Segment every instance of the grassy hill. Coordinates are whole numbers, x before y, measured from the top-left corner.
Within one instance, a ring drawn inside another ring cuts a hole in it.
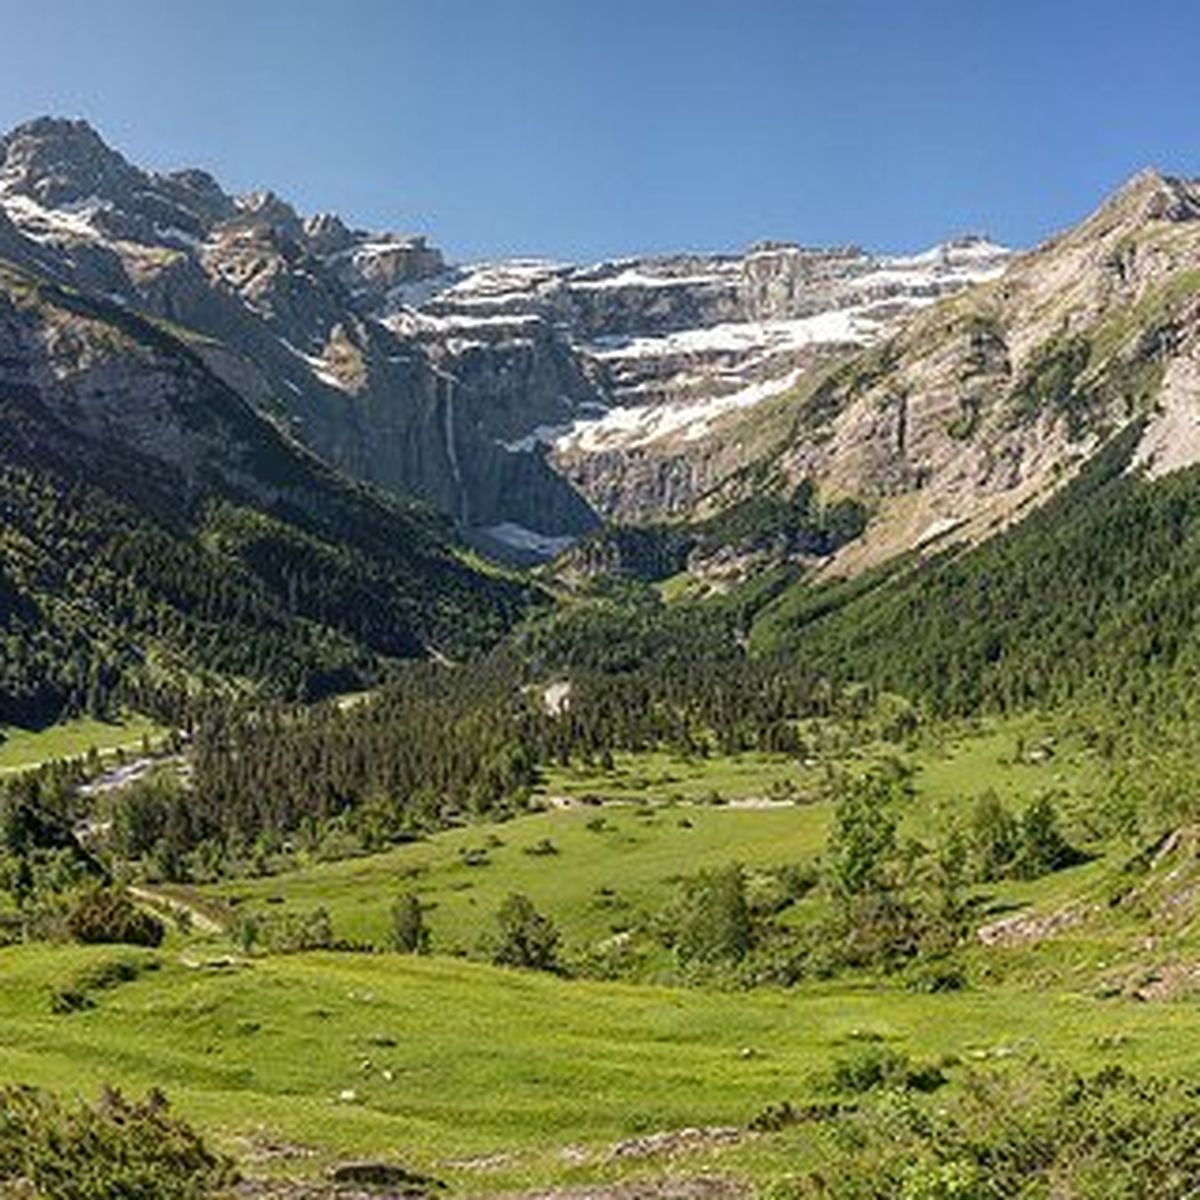
[[[14,727],[0,728],[0,776],[27,771],[54,761],[88,756],[93,751],[103,759],[118,751],[136,752],[140,750],[146,738],[156,743],[165,730],[151,719],[139,715],[127,714],[117,719],[105,721],[88,718],[77,718],[35,731]]]
[[[610,772],[580,764],[544,773],[543,794],[594,799],[494,824],[452,829],[381,854],[305,865],[280,857],[272,874],[199,888],[160,888],[226,923],[251,910],[268,915],[327,907],[337,936],[374,945],[340,952],[241,955],[227,938],[194,924],[156,951],[40,944],[0,948],[0,1076],[85,1095],[110,1082],[135,1091],[155,1084],[253,1175],[317,1176],[330,1163],[356,1157],[400,1161],[472,1193],[556,1184],[715,1174],[764,1186],[828,1162],[834,1143],[823,1119],[752,1134],[747,1126],[772,1105],[829,1105],[831,1071],[884,1050],[920,1064],[938,1064],[950,1081],[934,1102],[943,1108],[968,1095],[974,1068],[1027,1070],[1038,1057],[1087,1072],[1113,1067],[1178,1076],[1200,1069],[1200,1052],[1186,1035],[1194,1014],[1187,986],[1134,996],[1156,958],[1145,949],[1146,911],[1156,909],[1165,959],[1186,964],[1200,952],[1178,898],[1190,886],[1189,841],[1149,852],[1139,867],[1125,838],[1093,837],[1093,861],[1034,880],[1006,880],[978,888],[977,925],[1015,917],[1026,922],[1013,938],[966,948],[967,988],[930,994],[869,972],[751,992],[558,977],[448,958],[446,951],[475,953],[502,897],[521,889],[557,921],[572,952],[611,937],[615,927],[663,909],[687,875],[738,860],[755,870],[812,861],[826,850],[834,800],[823,792],[826,764],[860,772],[899,760],[914,786],[900,816],[907,835],[929,836],[991,789],[1017,809],[1053,791],[1078,841],[1104,788],[1103,758],[1070,730],[1026,717],[940,727],[905,745],[853,745],[829,751],[829,764],[761,753],[691,759],[662,752],[616,755]],[[420,893],[433,934],[432,958],[382,953],[392,899],[410,888]],[[760,806],[786,780],[802,802]],[[660,949],[642,978],[665,977],[670,954]],[[1081,908],[1084,919],[1057,926],[1055,914]],[[716,786],[730,803],[703,802]],[[85,997],[61,1012],[64,992]],[[735,1130],[680,1135],[693,1127]]]
[[[181,1111],[246,1161],[275,1149],[276,1160],[251,1168],[312,1174],[334,1159],[367,1155],[402,1161],[472,1191],[637,1174],[715,1170],[764,1180],[813,1160],[821,1138],[803,1129],[680,1154],[613,1159],[610,1147],[623,1139],[700,1125],[745,1126],[768,1105],[821,1100],[820,1074],[840,1057],[875,1039],[913,1056],[969,1062],[1041,1054],[1083,1069],[1120,1064],[1142,1070],[1188,1074],[1200,1069],[1200,1051],[1189,1037],[1191,1006],[1115,1003],[1069,992],[1000,987],[955,995],[916,995],[892,989],[820,985],[789,992],[737,995],[570,981],[443,959],[325,954],[288,956],[225,969],[188,966],[172,953],[160,954],[161,966],[96,996],[96,1008],[60,1017],[50,1012],[50,993],[113,957],[113,950],[2,949],[0,1075],[80,1093],[114,1081],[130,1088],[165,1086]]]

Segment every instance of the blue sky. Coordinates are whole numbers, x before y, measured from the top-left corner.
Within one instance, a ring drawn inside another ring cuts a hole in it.
[[[308,0],[61,0],[41,5],[0,0],[5,55],[0,78],[0,126],[46,112],[84,116],[129,157],[153,167],[204,165],[234,190],[268,185],[307,211],[335,209],[357,224],[425,231],[457,259],[526,253],[580,259],[669,249],[734,250],[764,236],[819,244],[855,242],[878,249],[916,248],[958,232],[985,230],[1012,244],[1030,244],[1088,212],[1105,193],[1144,164],[1200,176],[1200,4],[1161,0],[953,0],[345,0],[318,4]]]

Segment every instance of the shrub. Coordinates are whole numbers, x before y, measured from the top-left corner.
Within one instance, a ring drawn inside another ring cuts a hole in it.
[[[995,792],[989,790],[977,801],[971,814],[969,839],[976,877],[984,883],[1001,879],[1011,868],[1020,850],[1020,829],[1017,821],[1004,806]]]
[[[748,954],[753,944],[753,928],[746,893],[744,872],[738,864],[719,871],[707,871],[684,883],[681,896],[669,921],[673,925],[672,938],[678,959],[685,964],[699,963],[709,965],[738,962]]]
[[[774,1195],[845,1200],[988,1200],[994,1197],[1103,1197],[1108,1200],[1186,1200],[1200,1193],[1200,1091],[1192,1084],[1138,1078],[1116,1067],[1082,1077],[1033,1060],[967,1075],[954,1095],[931,1105],[911,1091],[875,1089],[824,1122],[828,1155],[819,1175],[799,1176],[773,1189]]]
[[[0,1090],[0,1193],[6,1190],[3,1184],[26,1180],[38,1196],[51,1200],[198,1200],[234,1180],[230,1162],[210,1150],[188,1125],[170,1116],[166,1097],[154,1090],[141,1102],[128,1100],[118,1091],[106,1088],[97,1105],[65,1104],[50,1094],[29,1088],[11,1087]]]
[[[390,944],[393,949],[403,953],[424,954],[428,952],[430,944],[430,935],[418,897],[411,893],[404,893],[393,903],[391,910]]]
[[[1024,878],[1035,878],[1072,865],[1082,860],[1084,856],[1067,842],[1059,828],[1057,812],[1050,798],[1043,796],[1034,800],[1023,814],[1020,822],[1021,842],[1018,870]]]
[[[240,913],[231,931],[231,937],[244,953],[248,954],[260,947],[270,952],[284,954],[335,948],[335,940],[330,914],[323,906],[305,912],[263,914],[251,911]]]
[[[89,885],[80,892],[68,914],[66,923],[69,934],[76,941],[90,944],[121,943],[154,947],[161,945],[166,929],[157,917],[136,907],[126,892],[116,887],[96,885]]]
[[[945,1084],[946,1078],[939,1068],[930,1064],[914,1064],[907,1055],[883,1044],[873,1043],[858,1049],[851,1054],[835,1060],[828,1079],[828,1088],[835,1092],[854,1095],[885,1088],[901,1090],[932,1091]]]
[[[887,807],[893,796],[892,786],[881,778],[869,777],[851,785],[836,805],[826,855],[826,872],[831,893],[840,905],[851,906],[857,899],[885,890],[896,849],[896,820]]]
[[[932,994],[962,991],[967,987],[967,978],[963,966],[958,961],[934,958],[923,962],[919,962],[906,973],[904,985],[907,990],[919,993]]]
[[[492,950],[492,960],[495,964],[549,971],[558,970],[557,954],[559,939],[559,933],[551,920],[538,912],[527,896],[513,892],[501,905],[496,916],[498,936]]]

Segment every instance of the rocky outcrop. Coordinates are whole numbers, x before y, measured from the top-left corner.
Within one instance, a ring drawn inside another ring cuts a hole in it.
[[[724,447],[741,444],[756,462],[770,461],[781,488],[811,480],[827,495],[854,495],[873,506],[873,519],[865,537],[843,549],[829,570],[854,572],[907,549],[985,538],[1061,487],[1110,435],[1133,420],[1146,425],[1137,464],[1152,471],[1200,461],[1200,393],[1193,387],[1200,354],[1200,184],[1146,173],[1136,178],[1079,227],[1014,261],[1003,276],[913,317],[887,342],[799,385],[776,412],[772,429],[735,414],[713,428],[712,441]],[[733,472],[713,502],[727,503],[741,492]]]
[[[86,123],[43,119],[18,128],[0,142],[0,254],[12,261],[38,264],[60,278],[170,322],[194,335],[196,350],[223,380],[337,466],[363,479],[400,492],[418,492],[466,523],[486,525],[533,520],[549,536],[579,533],[596,522],[586,503],[538,457],[519,457],[505,445],[541,421],[568,420],[573,414],[571,397],[590,393],[568,348],[544,330],[541,337],[494,344],[491,354],[455,341],[391,329],[375,318],[390,310],[396,292],[444,272],[443,257],[420,236],[355,231],[330,214],[305,220],[270,191],[232,198],[204,172],[151,173],[140,170],[108,147]]]
[[[762,242],[741,255],[673,255],[580,266],[533,260],[455,268],[420,235],[362,232],[330,213],[305,218],[272,192],[233,197],[204,171],[148,172],[133,166],[83,123],[42,119],[0,138],[0,257],[173,324],[224,383],[330,462],[371,484],[427,496],[483,545],[522,556],[550,553],[608,518],[624,522],[703,517],[758,491],[813,482],[825,496],[862,499],[874,512],[867,536],[838,553],[839,568],[855,569],[907,547],[984,534],[1051,490],[1116,426],[1138,413],[1149,422],[1138,462],[1157,472],[1200,457],[1193,397],[1199,362],[1195,309],[1200,193],[1195,184],[1144,172],[1077,229],[1020,258],[975,235],[907,256]]]

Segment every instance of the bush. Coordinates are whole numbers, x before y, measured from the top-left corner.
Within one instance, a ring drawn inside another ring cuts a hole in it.
[[[91,885],[80,892],[68,914],[66,923],[69,934],[76,941],[89,944],[121,943],[154,947],[160,946],[165,934],[165,926],[157,917],[136,907],[126,892],[116,887]]]
[[[1025,878],[1034,878],[1076,864],[1086,857],[1069,844],[1059,829],[1057,812],[1051,800],[1044,796],[1034,800],[1021,817],[1021,848],[1017,871]]]
[[[1194,1085],[1136,1077],[1116,1067],[1082,1077],[1027,1060],[1008,1069],[967,1074],[954,1096],[929,1104],[914,1092],[876,1089],[823,1123],[829,1155],[819,1174],[793,1178],[772,1191],[778,1196],[822,1197],[828,1200],[989,1200],[994,1197],[1103,1197],[1107,1200],[1186,1200],[1200,1193],[1200,1092]]]
[[[928,994],[933,994],[962,991],[967,988],[967,977],[962,964],[954,960],[933,958],[916,964],[905,973],[904,985],[907,991]]]
[[[1004,806],[995,792],[989,790],[980,797],[972,811],[970,825],[970,847],[976,878],[982,882],[990,882],[1003,878],[1010,870],[1020,851],[1020,830],[1018,822]]]
[[[305,912],[260,914],[252,911],[242,912],[231,930],[231,937],[244,953],[249,954],[259,947],[270,952],[283,954],[335,948],[335,941],[331,918],[326,908],[319,907]]]
[[[501,905],[496,916],[498,935],[490,956],[495,964],[549,971],[556,971],[558,967],[557,955],[559,936],[557,929],[549,918],[539,913],[528,898],[522,894],[512,893]]]
[[[428,952],[430,944],[430,935],[418,897],[411,893],[404,893],[393,903],[391,910],[390,942],[392,949],[402,953],[423,954]]]
[[[1032,879],[1084,861],[1086,857],[1069,843],[1060,831],[1058,814],[1051,799],[1045,796],[1035,799],[1018,819],[1006,809],[994,792],[987,792],[977,802],[971,818],[970,847],[977,879],[985,883],[1012,876]]]
[[[907,1055],[885,1045],[871,1044],[835,1061],[827,1081],[829,1089],[839,1093],[855,1095],[885,1088],[926,1092],[935,1090],[946,1082],[946,1078],[939,1068],[930,1064],[914,1064]]]
[[[154,1090],[141,1102],[127,1100],[118,1090],[106,1089],[97,1105],[67,1105],[48,1093],[28,1088],[10,1087],[0,1090],[0,1192],[6,1191],[4,1184],[24,1180],[31,1184],[36,1195],[51,1200],[198,1200],[234,1180],[230,1162],[210,1150],[188,1125],[170,1116],[166,1097]]]
[[[679,960],[685,965],[694,963],[711,965],[738,962],[745,958],[753,945],[753,929],[742,867],[734,865],[723,870],[703,872],[683,885],[681,896],[668,919],[669,933]]]

